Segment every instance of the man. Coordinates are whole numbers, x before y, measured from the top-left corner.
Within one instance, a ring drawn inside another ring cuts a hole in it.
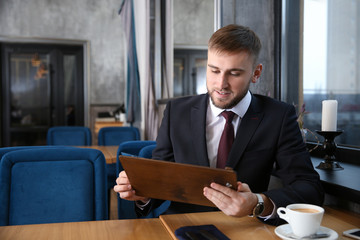
[[[246,27],[235,25],[228,25],[215,32],[209,40],[208,49],[207,76],[207,94],[182,98],[171,101],[167,104],[157,139],[157,146],[153,153],[153,158],[163,160],[205,166],[216,167],[220,162],[217,156],[221,157],[219,144],[226,120],[222,114],[224,110],[234,112],[228,126],[233,128],[229,134],[236,135],[229,153],[221,167],[229,167],[237,172],[238,182],[237,191],[215,183],[204,189],[204,195],[227,215],[239,217],[250,215],[254,215],[271,223],[278,225],[275,208],[297,202],[303,202],[322,205],[324,195],[318,175],[314,169],[311,162],[300,132],[294,107],[267,97],[249,93],[249,85],[258,81],[262,71],[262,65],[258,63],[258,57],[261,47],[260,40],[253,31]],[[137,200],[138,214],[144,214],[159,205],[161,201],[138,196],[132,188],[125,172],[121,172],[114,190],[119,193],[121,198],[129,200]],[[166,213],[196,212],[214,210],[208,207],[173,202]],[[282,180],[284,187],[280,189],[267,190],[272,171]]]

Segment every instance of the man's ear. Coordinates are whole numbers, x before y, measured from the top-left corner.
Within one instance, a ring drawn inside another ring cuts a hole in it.
[[[262,72],[262,64],[258,64],[255,68],[253,74],[251,82],[252,80],[252,83],[256,83],[260,77]]]

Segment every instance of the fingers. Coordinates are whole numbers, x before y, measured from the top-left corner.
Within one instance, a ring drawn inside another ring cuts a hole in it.
[[[240,192],[251,192],[251,190],[248,184],[239,182],[237,182],[237,187],[238,185],[237,191]]]
[[[131,190],[131,185],[115,185],[114,188],[113,188],[115,192],[119,193],[120,198],[127,199],[127,200],[131,200],[130,198],[134,196],[135,196],[135,192],[132,188]]]
[[[119,177],[116,180],[116,184],[113,189],[114,189],[115,192],[119,193],[119,196],[124,199],[131,200],[131,198],[135,196],[135,191],[133,190],[125,172],[126,171],[122,171],[119,173]]]
[[[211,183],[210,186],[211,188],[223,193],[231,197],[232,196],[236,195],[236,192],[230,188],[216,183]],[[248,184],[244,183],[238,181],[237,184],[237,192],[251,192],[251,190]]]
[[[116,182],[118,185],[122,185],[120,184],[124,185],[125,184],[130,185],[130,182],[127,176],[125,171],[121,171],[119,174],[119,176],[116,180]]]
[[[228,206],[233,204],[232,198],[236,193],[237,192],[227,187],[215,183],[211,183],[210,187],[205,187],[204,190],[204,196],[207,198],[216,205],[219,209],[223,211],[224,213],[229,214],[231,214],[227,212]]]
[[[119,173],[119,177],[127,178],[127,175],[125,171],[124,170]]]
[[[211,188],[205,187],[203,192],[204,196],[212,202],[221,210],[225,209],[227,203],[230,201],[229,197],[224,194],[221,193]]]
[[[119,193],[122,192],[131,191],[132,189],[131,185],[129,184],[119,184],[118,182],[118,184],[114,186],[114,191]]]
[[[238,182],[237,191],[234,190],[219,184],[213,183],[210,184],[210,187],[204,187],[204,196],[212,202],[222,211],[227,215],[233,216],[237,216],[239,217],[247,215],[251,212],[251,206],[248,205],[253,203],[251,203],[250,198],[253,194],[250,189],[248,185],[240,182]]]
[[[235,193],[236,195],[236,191],[228,187],[215,183],[211,183],[210,186],[213,189],[219,192],[224,194],[229,197],[234,196]]]
[[[148,198],[137,196],[135,191],[132,187],[128,178],[125,171],[121,171],[119,174],[119,176],[116,180],[116,184],[113,189],[115,192],[119,193],[120,198],[127,200],[131,200],[133,201],[140,200],[145,202],[148,201]]]

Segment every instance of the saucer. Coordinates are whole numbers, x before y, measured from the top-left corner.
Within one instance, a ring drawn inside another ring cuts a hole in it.
[[[292,234],[292,230],[289,224],[285,224],[280,226],[279,225],[276,229],[275,227],[275,234],[281,238],[285,240],[294,240],[294,238],[287,237],[290,236]],[[315,239],[324,240],[329,240],[338,239],[338,235],[337,232],[331,229],[321,226],[320,227],[318,232],[325,233],[329,234],[329,237],[323,238],[317,238]]]

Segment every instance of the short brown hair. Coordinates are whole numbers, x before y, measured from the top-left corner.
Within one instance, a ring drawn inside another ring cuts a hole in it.
[[[214,33],[209,40],[208,45],[208,49],[215,50],[221,52],[232,52],[237,53],[241,51],[247,51],[255,57],[255,63],[257,60],[260,52],[261,46],[261,42],[257,35],[249,28],[244,26],[233,24],[231,24],[221,28]]]

